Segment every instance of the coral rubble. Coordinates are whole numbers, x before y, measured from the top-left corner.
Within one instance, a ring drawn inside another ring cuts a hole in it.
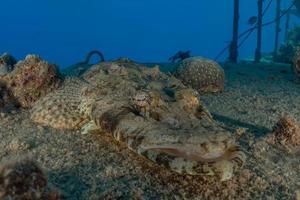
[[[279,143],[285,145],[300,145],[300,125],[294,118],[287,116],[280,118],[276,125],[274,127],[271,135],[269,137],[268,135],[267,141],[271,143]]]
[[[220,92],[224,90],[225,79],[225,75],[224,71],[221,66],[217,63],[208,59],[199,57],[194,57],[183,60],[176,70],[175,75],[185,84],[193,88],[199,92]]]
[[[50,192],[46,191],[47,182],[47,178],[43,171],[34,161],[27,159],[19,159],[21,160],[9,161],[0,165],[0,199],[5,199],[40,200],[58,200],[62,197],[54,190]]]
[[[59,76],[59,72],[56,66],[45,61],[37,55],[28,55],[24,60],[19,62],[15,65],[15,69],[10,73],[3,77],[2,80],[6,87],[11,93],[21,106],[25,108],[31,107],[34,102],[41,97],[54,90],[59,86],[60,80]]]

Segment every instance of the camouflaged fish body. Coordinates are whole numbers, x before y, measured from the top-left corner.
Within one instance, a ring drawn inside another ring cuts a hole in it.
[[[124,143],[133,151],[151,160],[172,170],[183,174],[200,175],[219,175],[223,181],[231,178],[234,171],[242,166],[245,160],[245,155],[238,147],[229,133],[217,125],[211,118],[208,111],[201,105],[195,91],[186,87],[176,79],[160,72],[158,68],[147,68],[128,60],[119,60],[114,62],[105,62],[94,66],[83,75],[84,81],[66,81],[64,87],[40,100],[32,110],[32,120],[58,128],[66,128],[75,129],[81,127],[92,129],[96,128],[104,132],[109,133],[117,140]]]
[[[89,84],[83,81],[78,78],[67,78],[64,82],[63,86],[54,92],[48,95],[40,100],[36,102],[31,111],[31,119],[35,122],[51,126],[55,128],[64,129],[76,129],[81,127],[81,126],[89,121],[89,110],[92,104],[93,98],[84,98],[88,96],[85,95],[89,87]]]

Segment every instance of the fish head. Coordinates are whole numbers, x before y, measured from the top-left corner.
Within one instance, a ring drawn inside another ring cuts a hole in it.
[[[159,142],[157,140],[152,143],[144,144],[141,145],[140,153],[151,160],[172,170],[180,174],[197,175],[219,175],[223,181],[231,178],[235,169],[242,167],[245,161],[245,155],[242,151],[239,146],[235,144],[234,140],[230,136],[220,135],[211,137],[190,135],[185,133],[185,137],[170,135],[168,137],[164,136]]]

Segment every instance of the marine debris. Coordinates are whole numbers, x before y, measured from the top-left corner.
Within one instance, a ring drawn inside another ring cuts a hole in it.
[[[210,92],[214,93],[217,92],[221,92],[224,90],[225,80],[225,75],[224,71],[221,66],[217,63],[211,60],[205,58],[199,57],[191,57],[193,58],[186,59],[180,63],[176,70],[175,75],[179,79],[186,85],[191,87],[201,93],[204,92]]]
[[[235,171],[241,168],[245,161],[245,155],[235,142],[233,136],[214,122],[209,113],[198,99],[198,93],[194,90],[185,86],[176,78],[160,72],[159,67],[149,68],[128,59],[121,59],[111,62],[103,62],[93,66],[81,76],[82,80],[74,78],[65,80],[62,87],[50,94],[40,99],[31,110],[31,119],[36,122],[56,128],[69,129],[82,129],[83,134],[93,130],[112,135],[117,141],[127,144],[129,149],[165,167],[181,174],[200,175],[217,175],[223,181],[231,179]]]
[[[92,66],[93,64],[90,63],[92,56],[97,55],[100,59],[98,63],[106,61],[105,60],[103,55],[100,51],[94,50],[87,54],[86,58],[83,62],[79,62],[66,68],[67,69],[62,70],[62,74],[64,75],[73,76],[80,76]]]
[[[5,53],[0,56],[0,76],[3,76],[9,73],[14,69],[14,65],[16,64],[16,59],[14,57],[7,53]]]
[[[188,49],[188,51],[178,51],[176,54],[169,58],[169,61],[173,63],[180,62],[187,58],[190,58],[191,57],[191,53]]]
[[[104,56],[100,51],[94,50],[92,51],[90,51],[87,55],[85,60],[86,61],[82,62],[87,64],[90,63],[90,60],[93,55],[98,55],[100,59],[99,63],[100,62],[104,62],[105,61]]]
[[[18,159],[20,160],[9,161],[5,163],[0,164],[0,199],[5,199],[40,200],[57,200],[62,199],[60,195],[56,190],[48,191],[46,190],[47,184],[47,178],[43,171],[34,161],[27,159]]]
[[[300,126],[298,122],[293,118],[289,116],[283,116],[285,117],[281,117],[273,129],[272,134],[267,138],[268,142],[270,142],[274,144],[277,143],[284,145],[300,145]]]
[[[56,65],[50,64],[38,56],[36,55],[27,55],[25,60],[18,62],[15,66],[14,70],[6,75],[2,77],[0,77],[0,81],[4,84],[6,88],[18,102],[22,107],[27,108],[31,107],[36,100],[54,90],[59,86],[60,82],[60,78],[58,69]]]

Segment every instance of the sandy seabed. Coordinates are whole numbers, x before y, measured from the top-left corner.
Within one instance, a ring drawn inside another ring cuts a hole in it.
[[[217,177],[196,177],[180,175],[169,171],[131,152],[126,146],[116,142],[110,136],[97,133],[83,135],[78,131],[63,131],[37,125],[30,120],[28,111],[24,110],[7,113],[0,113],[0,161],[19,156],[28,156],[36,160],[44,168],[49,180],[50,186],[58,188],[66,199],[216,199],[295,199],[300,198],[300,146],[289,150],[279,146],[267,144],[264,139],[281,116],[287,114],[294,116],[300,123],[300,83],[288,65],[268,64],[255,65],[246,63],[238,65],[224,65],[226,76],[226,90],[220,94],[209,94],[201,95],[201,99],[213,116],[220,125],[234,133],[242,133],[239,141],[247,155],[247,160],[244,168],[229,181],[221,183]],[[161,65],[164,70],[166,65]]]

